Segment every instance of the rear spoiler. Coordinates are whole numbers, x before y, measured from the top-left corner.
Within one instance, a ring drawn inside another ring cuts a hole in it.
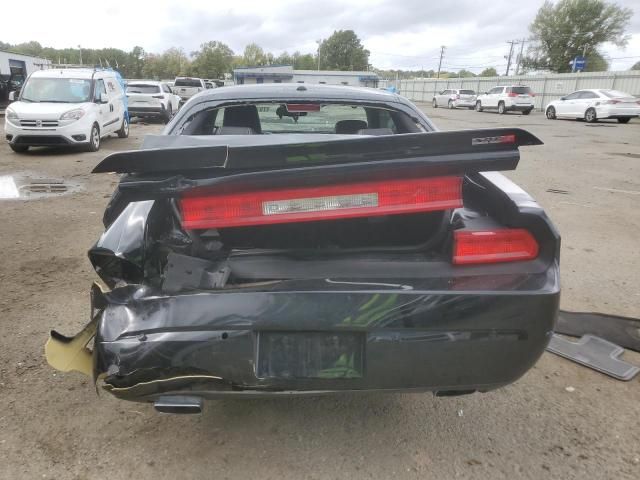
[[[304,141],[293,143],[281,143],[292,138],[288,135],[207,136],[153,136],[147,137],[141,150],[117,152],[108,156],[94,168],[93,173],[181,173],[189,171],[253,171],[402,160],[432,163],[452,172],[515,170],[519,160],[518,147],[543,144],[538,138],[525,130],[517,128],[496,128],[379,136],[366,136],[304,135]]]

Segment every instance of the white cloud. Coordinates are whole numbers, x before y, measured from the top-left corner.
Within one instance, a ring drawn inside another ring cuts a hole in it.
[[[241,52],[247,43],[255,41],[267,50],[277,53],[298,50],[305,52],[315,52],[317,38],[325,38],[337,29],[354,29],[370,52],[373,65],[385,68],[437,68],[440,44],[447,46],[442,68],[454,70],[465,68],[478,71],[487,66],[495,66],[502,72],[507,64],[503,57],[508,53],[507,40],[529,36],[528,27],[542,2],[515,2],[508,0],[493,0],[489,8],[472,0],[453,0],[446,2],[429,2],[422,0],[351,0],[347,3],[339,0],[283,0],[273,1],[237,0],[230,2],[204,2],[193,0],[170,0],[140,1],[109,5],[78,0],[24,1],[20,9],[32,12],[27,15],[14,15],[2,21],[0,40],[11,43],[35,40],[44,45],[58,48],[83,46],[91,48],[114,47],[129,50],[136,45],[142,45],[147,51],[158,52],[172,46],[182,47],[189,53],[205,41],[218,40],[228,44],[234,51]],[[610,57],[613,68],[627,68],[640,59],[640,12],[633,17],[630,32],[634,36],[625,50],[608,44],[603,50]],[[638,0],[624,0],[617,3],[634,8]]]

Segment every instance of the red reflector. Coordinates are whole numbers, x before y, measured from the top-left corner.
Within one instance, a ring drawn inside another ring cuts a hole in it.
[[[301,112],[316,112],[320,111],[321,107],[319,104],[286,104],[286,108],[288,112],[294,113]]]
[[[232,194],[206,195],[187,194],[180,199],[183,226],[188,229],[216,228],[311,221],[410,213],[462,207],[462,177],[437,177],[370,182],[277,190],[264,190]]]
[[[506,229],[505,230],[483,231],[454,231],[454,240],[453,263],[457,265],[472,264],[479,264],[529,260],[537,257],[539,248],[536,239],[525,229]]]

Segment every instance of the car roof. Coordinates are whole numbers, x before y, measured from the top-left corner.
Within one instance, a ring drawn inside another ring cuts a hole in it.
[[[382,102],[396,101],[400,98],[397,94],[372,88],[337,85],[290,83],[274,83],[272,84],[238,85],[220,87],[202,92],[197,96],[201,101],[240,100],[244,99],[253,100],[279,98],[302,99],[343,100],[347,99],[363,101]]]
[[[143,85],[141,84],[148,85],[159,85],[167,82],[152,80],[128,80],[126,85]]]
[[[90,79],[98,77],[100,78],[105,77],[114,77],[116,72],[105,70],[95,70],[92,68],[64,68],[62,69],[48,69],[35,71],[31,76],[38,78],[63,78],[86,79]]]

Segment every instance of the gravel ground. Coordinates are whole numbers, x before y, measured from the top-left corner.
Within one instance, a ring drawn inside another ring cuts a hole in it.
[[[0,175],[19,175],[22,182],[39,177],[63,179],[80,187],[73,193],[57,197],[0,202],[0,377],[0,479],[250,478],[274,479],[287,478],[508,478],[638,478],[640,467],[640,377],[626,384],[547,353],[519,382],[495,392],[455,398],[435,398],[428,394],[386,395],[347,395],[321,398],[262,400],[228,400],[209,402],[202,416],[162,416],[149,406],[118,401],[103,393],[97,396],[91,382],[77,373],[56,374],[43,359],[43,345],[52,326],[71,335],[85,323],[88,313],[88,287],[95,276],[85,253],[102,231],[100,216],[118,178],[111,175],[89,175],[91,168],[108,152],[138,146],[144,134],[160,132],[162,125],[133,125],[129,140],[106,139],[99,154],[41,150],[18,156],[0,141]],[[635,316],[640,313],[640,213],[640,122],[636,120],[627,125],[546,120],[540,112],[525,116],[425,108],[442,129],[523,125],[544,140],[545,146],[524,149],[519,169],[509,174],[544,206],[562,234],[563,308]],[[640,365],[640,355],[626,353],[626,358]]]

